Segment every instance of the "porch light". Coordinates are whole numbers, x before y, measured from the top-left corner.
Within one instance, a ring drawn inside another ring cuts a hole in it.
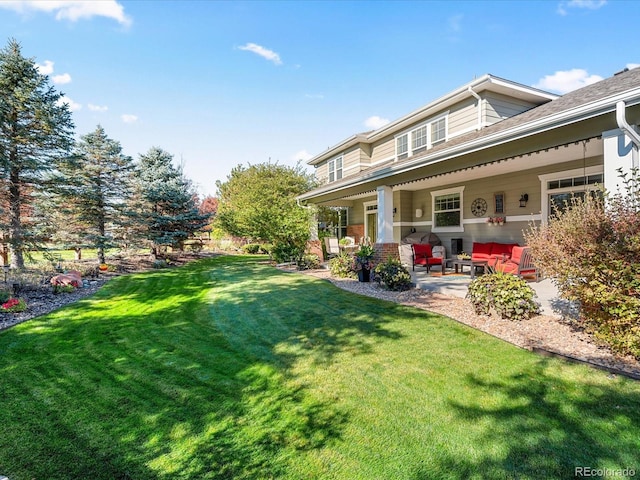
[[[3,265],[4,281],[5,285],[7,282],[7,277],[10,269],[10,265],[5,265],[7,264]]]
[[[423,213],[422,211],[423,210],[419,208],[415,210],[415,214],[416,218],[421,218]]]
[[[523,193],[525,194],[522,194],[519,200],[519,206],[522,208],[526,207],[529,197],[527,193]]]

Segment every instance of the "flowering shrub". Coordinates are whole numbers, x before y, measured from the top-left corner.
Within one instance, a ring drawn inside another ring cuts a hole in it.
[[[332,258],[329,262],[329,266],[331,275],[340,278],[356,278],[355,272],[352,268],[353,262],[352,256],[345,252],[344,252]]]
[[[407,268],[402,265],[399,259],[389,257],[386,261],[377,265],[374,270],[376,275],[375,280],[380,282],[388,289],[394,291],[402,291],[410,289],[412,287],[411,276]]]
[[[321,263],[318,255],[314,254],[305,254],[297,261],[297,266],[298,270],[302,270],[315,269],[319,268]]]
[[[27,308],[26,302],[22,299],[12,298],[3,303],[0,307],[3,312],[12,313],[24,312]]]
[[[536,293],[523,279],[512,274],[497,272],[476,277],[469,285],[466,297],[471,301],[477,314],[485,315],[490,314],[492,307],[502,319],[520,320],[529,318],[540,311],[540,306],[534,300]]]
[[[374,254],[374,250],[372,246],[366,244],[362,244],[360,248],[355,254],[353,260],[352,269],[356,272],[364,269],[367,270],[371,270],[375,267],[373,260]]]

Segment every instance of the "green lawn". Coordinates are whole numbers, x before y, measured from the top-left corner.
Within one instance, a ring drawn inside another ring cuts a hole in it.
[[[0,333],[0,474],[11,479],[204,479],[208,478],[361,479],[573,478],[575,467],[640,470],[640,383],[576,365],[536,356],[440,316],[342,291],[329,283],[303,275],[283,273],[258,262],[258,257],[218,257],[174,269],[116,278],[92,298]]]

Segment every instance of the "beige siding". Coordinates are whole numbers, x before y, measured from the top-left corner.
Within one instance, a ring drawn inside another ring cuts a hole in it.
[[[360,159],[360,149],[358,145],[349,149],[343,153],[343,176],[350,175],[359,171]]]
[[[474,99],[470,99],[453,106],[450,110],[448,121],[448,136],[456,135],[458,132],[467,131],[476,128],[478,123],[477,108],[477,101]]]
[[[327,183],[328,179],[328,162],[323,162],[316,167],[315,172],[315,177],[317,181],[321,184],[323,184]]]
[[[392,135],[376,142],[372,145],[371,154],[371,162],[375,163],[395,156],[395,140],[393,135]]]
[[[537,105],[522,100],[493,93],[488,93],[484,95],[485,101],[484,116],[483,121],[487,124],[492,124],[496,122],[519,114],[532,108]]]

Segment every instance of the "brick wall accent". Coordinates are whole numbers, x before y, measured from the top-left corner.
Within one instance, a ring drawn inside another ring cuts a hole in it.
[[[311,254],[316,254],[319,258],[322,263],[324,261],[322,245],[320,240],[311,240],[307,242],[307,252]]]
[[[399,259],[398,243],[377,243],[373,245],[375,253],[374,256],[374,263],[378,264],[385,261],[390,257],[394,258]]]
[[[361,239],[365,236],[364,233],[364,224],[356,224],[352,225],[348,225],[347,228],[347,235],[350,236],[354,237],[356,243],[360,243]]]

